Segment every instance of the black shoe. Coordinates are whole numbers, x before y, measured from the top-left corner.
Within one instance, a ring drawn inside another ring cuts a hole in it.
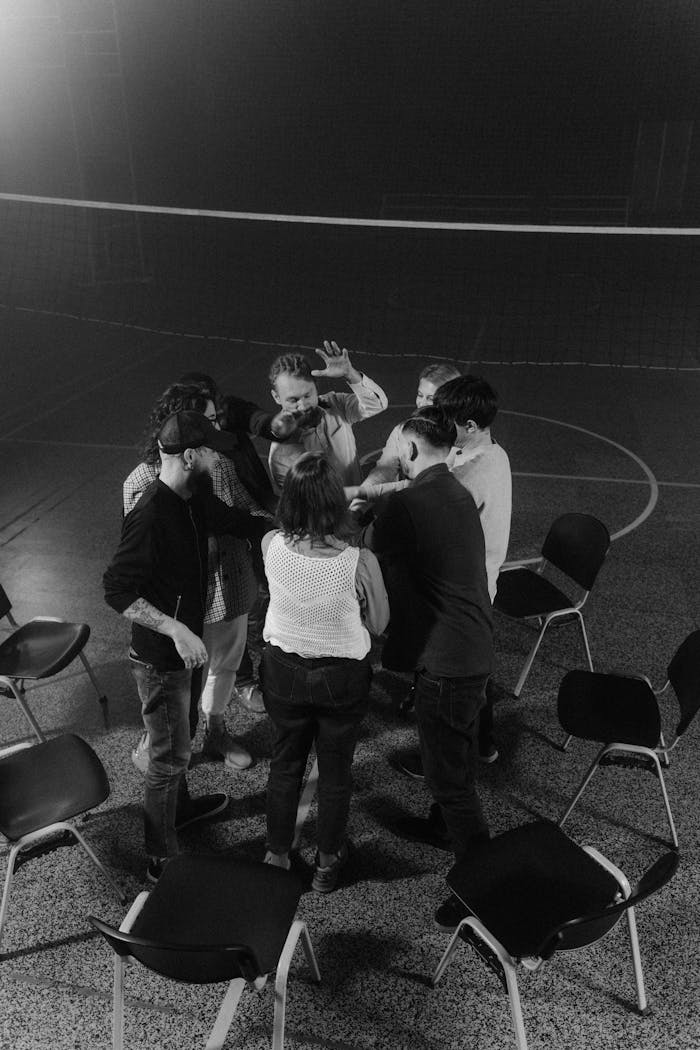
[[[190,799],[188,804],[182,815],[176,818],[175,827],[179,831],[198,822],[210,819],[221,813],[227,808],[229,800],[227,795],[221,791],[217,793],[209,794]]]
[[[341,871],[347,862],[349,854],[348,846],[345,842],[336,856],[336,860],[326,867],[321,866],[318,852],[316,853],[315,862],[315,868],[312,883],[312,888],[315,892],[323,894],[332,892],[336,887],[339,877]]]
[[[453,932],[462,920],[470,914],[466,906],[454,895],[452,895],[437,908],[434,914],[434,921],[439,928],[447,932]]]
[[[421,842],[448,851],[452,850],[452,843],[438,804],[432,803],[428,818],[410,817],[400,818],[394,822],[393,831],[400,837],[413,841]]]
[[[150,857],[148,863],[146,874],[147,881],[153,884],[156,884],[160,878],[170,858],[166,857]]]
[[[421,753],[417,750],[406,750],[396,753],[393,757],[393,764],[399,771],[412,778],[419,781],[424,781],[425,778],[422,764]]]

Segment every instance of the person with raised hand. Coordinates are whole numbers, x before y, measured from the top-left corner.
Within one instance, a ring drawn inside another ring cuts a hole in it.
[[[385,393],[378,385],[352,365],[348,350],[334,341],[324,341],[323,347],[315,350],[324,362],[324,368],[313,369],[305,356],[296,353],[279,356],[273,363],[269,374],[273,400],[295,421],[296,431],[284,443],[272,442],[268,463],[274,484],[281,491],[285,476],[292,465],[305,451],[322,452],[338,470],[344,485],[358,485],[361,476],[353,425],[387,409],[388,401]],[[344,380],[350,388],[349,392],[318,393],[316,379]]]

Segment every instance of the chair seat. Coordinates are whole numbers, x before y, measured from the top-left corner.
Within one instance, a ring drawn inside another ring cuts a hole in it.
[[[652,748],[658,746],[661,729],[661,720],[657,700],[648,682],[636,677],[575,670],[567,673],[561,683],[558,698],[558,713],[561,724],[566,733],[577,738],[606,744],[614,742]]]
[[[515,958],[537,955],[550,933],[563,922],[599,911],[614,901],[620,888],[614,877],[555,825],[548,822],[536,822],[508,831],[481,845],[451,869],[446,880],[453,892]]]
[[[22,679],[41,679],[59,673],[81,652],[90,636],[90,628],[87,624],[48,620],[33,620],[20,627],[0,645],[0,676]]]
[[[16,841],[25,835],[56,822],[67,820],[98,805],[108,797],[110,788],[105,771],[97,755],[87,743],[77,736],[66,734],[15,752],[0,760],[0,832],[11,841]],[[68,776],[65,770],[70,770],[72,775]]]
[[[570,608],[573,604],[569,597],[544,576],[526,568],[503,571],[498,578],[496,595],[494,601],[494,608],[508,616],[516,619],[546,615],[557,610]]]
[[[224,856],[180,855],[167,865],[155,888],[148,897],[131,930],[133,936],[172,945],[210,947],[229,945],[244,945],[251,949],[262,975],[275,969],[297,909],[302,887],[300,880],[292,873],[258,862]],[[216,978],[204,972],[201,959],[193,958],[192,972],[186,976],[186,960],[179,960],[179,979],[203,984]],[[218,980],[231,979],[224,974]]]

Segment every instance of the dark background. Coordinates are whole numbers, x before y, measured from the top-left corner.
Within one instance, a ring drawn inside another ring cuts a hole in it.
[[[379,215],[384,193],[475,195],[633,195],[641,217],[691,215],[700,197],[700,147],[691,134],[700,96],[700,6],[696,0],[357,0],[82,0],[0,0],[0,191],[218,209],[367,216]]]

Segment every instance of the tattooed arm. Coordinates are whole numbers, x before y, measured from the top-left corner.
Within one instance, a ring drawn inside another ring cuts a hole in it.
[[[207,651],[201,639],[196,635],[184,624],[170,616],[163,613],[143,598],[138,598],[121,612],[127,618],[171,638],[179,655],[187,668],[201,666],[207,661]]]

